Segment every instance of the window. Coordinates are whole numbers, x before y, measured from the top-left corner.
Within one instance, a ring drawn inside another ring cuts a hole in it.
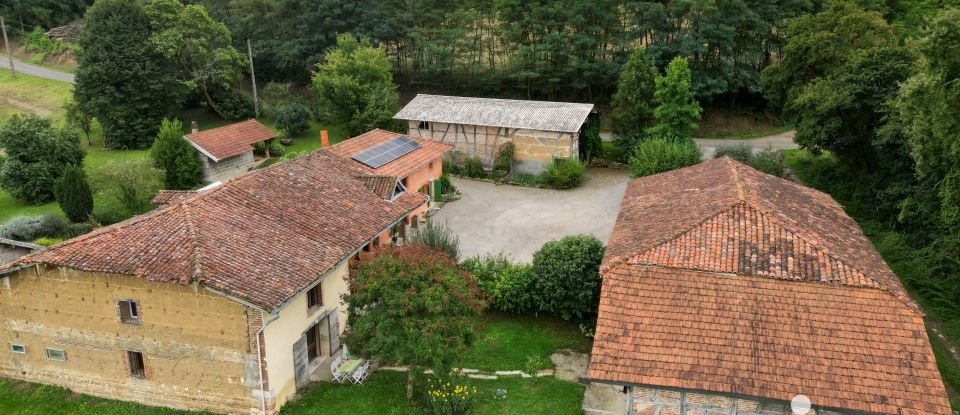
[[[65,351],[61,349],[57,349],[47,348],[45,351],[46,357],[50,360],[61,361],[65,361]]]
[[[17,354],[26,354],[26,346],[22,344],[11,344],[11,352]]]
[[[430,123],[427,121],[419,121],[418,124],[418,129],[425,130],[429,130],[430,128]]]
[[[322,296],[322,290],[321,285],[323,284],[319,284],[307,291],[307,300],[308,310],[318,307],[323,305]]]
[[[138,302],[134,300],[122,300],[118,303],[121,322],[128,324],[140,324],[141,321],[139,312],[140,310]]]
[[[144,357],[142,352],[131,351],[127,351],[127,355],[129,363],[130,375],[133,377],[142,379],[146,377],[145,372]]]

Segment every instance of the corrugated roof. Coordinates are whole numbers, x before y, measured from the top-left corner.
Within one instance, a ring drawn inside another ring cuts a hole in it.
[[[589,376],[595,380],[746,395],[786,401],[799,394],[807,395],[816,406],[889,414],[950,414],[949,405],[926,332],[921,312],[857,225],[829,195],[757,171],[726,157],[678,170],[633,180],[628,186],[601,268],[603,286]]]
[[[177,201],[154,211],[73,239],[51,248],[21,258],[20,264],[42,263],[87,271],[130,275],[152,281],[185,284],[196,282],[268,309],[276,308],[292,298],[384,230],[427,201],[427,195],[408,192],[391,202],[374,193],[356,176],[364,174],[337,157],[323,150],[308,155],[248,173],[211,190]]]
[[[419,94],[393,117],[398,119],[485,126],[562,132],[578,132],[593,108],[593,104],[484,98],[462,97]]]

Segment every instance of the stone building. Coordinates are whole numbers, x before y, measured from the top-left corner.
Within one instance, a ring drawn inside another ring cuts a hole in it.
[[[593,104],[460,97],[419,94],[393,118],[407,121],[407,134],[454,145],[454,150],[463,154],[480,158],[486,167],[491,167],[497,150],[503,143],[512,142],[515,146],[513,169],[517,172],[535,174],[542,171],[556,158],[578,160],[580,130],[593,108]]]
[[[203,180],[207,182],[226,181],[247,172],[257,166],[253,151],[253,144],[273,139],[276,135],[272,130],[255,120],[251,119],[217,128],[201,131],[194,126],[191,134],[184,136],[198,151],[203,170]]]
[[[383,182],[385,191],[393,191],[398,182],[406,191],[414,191],[431,196],[431,201],[439,197],[439,185],[437,181],[442,175],[442,159],[454,146],[416,137],[410,137],[384,130],[376,129],[341,142],[329,148],[329,152],[340,157],[367,174],[389,178]],[[410,226],[417,226],[419,221],[424,219],[428,206],[424,205],[411,216]]]
[[[18,241],[4,238],[0,238],[0,264],[6,263],[17,259],[29,253],[44,249],[44,247],[36,244]]]
[[[920,310],[856,224],[833,199],[824,193],[757,171],[726,157],[629,182],[600,270],[603,281],[595,338],[588,372],[589,390],[620,394],[608,408],[586,407],[587,413],[673,414],[785,415],[792,414],[952,414]]]
[[[0,269],[0,335],[0,376],[62,386],[78,392],[152,405],[235,414],[273,414],[319,371],[328,370],[331,357],[341,352],[340,338],[347,316],[340,299],[347,291],[348,266],[361,252],[389,238],[389,231],[423,206],[429,198],[413,191],[380,196],[367,175],[331,153],[318,152],[261,169],[202,192],[165,194],[162,208],[28,255]]]

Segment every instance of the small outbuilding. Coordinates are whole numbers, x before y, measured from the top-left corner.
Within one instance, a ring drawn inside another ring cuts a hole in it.
[[[593,108],[593,104],[445,96],[418,94],[394,118],[407,121],[408,134],[453,145],[455,151],[481,159],[486,167],[491,167],[498,148],[505,142],[514,143],[514,172],[536,174],[543,170],[557,158],[578,160],[580,131]]]
[[[192,127],[192,133],[184,137],[198,150],[203,169],[203,180],[206,182],[225,181],[238,176],[252,169],[256,164],[253,152],[253,144],[270,140],[276,137],[276,133],[254,119],[203,131],[199,131],[196,127]]]

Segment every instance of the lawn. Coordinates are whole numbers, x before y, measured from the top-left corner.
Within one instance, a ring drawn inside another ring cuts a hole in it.
[[[68,84],[19,74],[14,79],[8,70],[1,70],[0,75],[0,120],[4,120],[13,114],[19,112],[31,112],[44,116],[48,116],[58,120],[63,119],[62,105],[70,99],[72,92],[72,86]]]
[[[105,399],[72,393],[68,390],[54,386],[34,384],[0,379],[0,414],[9,415],[184,415],[188,414],[197,415],[202,413],[178,411],[164,408],[150,407],[132,403]]]
[[[548,357],[558,349],[570,349],[580,352],[589,353],[592,343],[590,339],[584,336],[576,325],[550,316],[535,317],[489,312],[481,318],[481,332],[473,346],[463,357],[462,367],[487,371],[524,369],[529,355],[539,357],[546,363],[546,367],[553,367]]]

